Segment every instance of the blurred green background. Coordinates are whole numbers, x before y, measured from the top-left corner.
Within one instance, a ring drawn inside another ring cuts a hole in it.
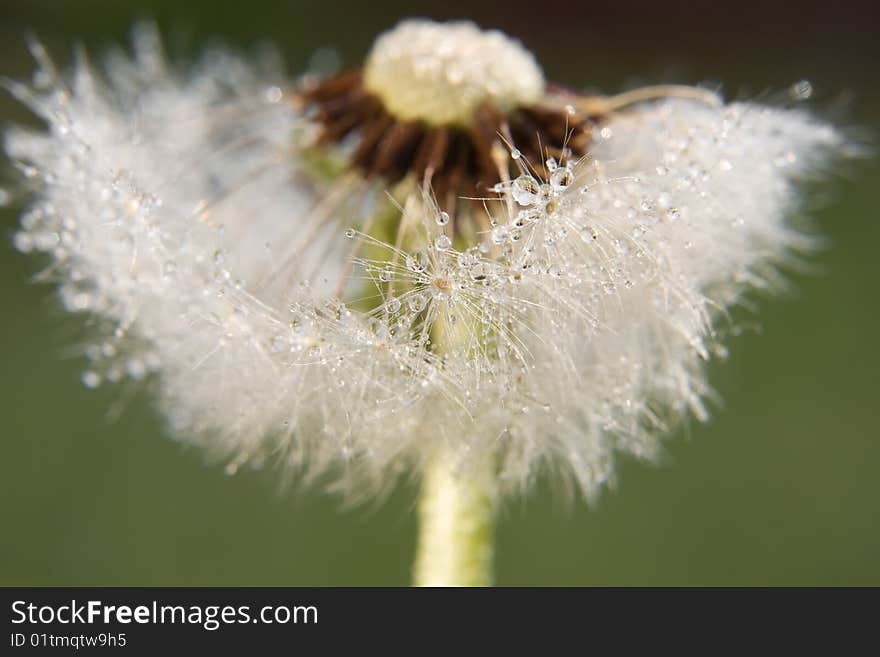
[[[729,362],[712,365],[711,378],[724,402],[710,423],[672,437],[660,467],[622,460],[618,488],[603,495],[595,509],[553,498],[546,483],[526,498],[506,504],[497,532],[497,582],[504,585],[761,584],[880,584],[880,436],[878,302],[880,225],[876,218],[880,167],[866,160],[823,188],[827,201],[815,214],[830,247],[814,259],[815,272],[792,275],[793,292],[783,299],[760,299],[758,315],[738,314],[744,322],[761,326],[731,340]],[[415,533],[413,488],[403,486],[384,504],[349,511],[317,491],[281,490],[276,472],[246,473],[231,477],[163,435],[162,422],[143,395],[132,398],[116,422],[107,417],[124,392],[110,387],[88,392],[78,381],[84,362],[64,355],[82,334],[81,320],[62,316],[50,288],[28,282],[39,262],[11,250],[16,209],[0,212],[0,345],[0,585],[379,585],[408,583]],[[0,74],[22,78],[32,70],[23,35],[32,29],[63,62],[77,40],[94,52],[124,39],[133,19],[156,18],[174,50],[186,57],[214,36],[244,49],[266,40],[279,45],[293,72],[303,67],[315,47],[337,47],[345,64],[357,64],[376,34],[406,15],[471,18],[517,35],[537,54],[550,78],[574,86],[597,86],[610,93],[641,82],[722,82],[728,96],[756,98],[807,77],[816,87],[812,108],[869,136],[880,118],[875,17],[869,5],[751,2],[700,7],[677,0],[579,8],[571,1],[418,3],[393,1],[340,3],[76,0],[0,0]],[[33,120],[5,94],[0,100],[0,121]]]

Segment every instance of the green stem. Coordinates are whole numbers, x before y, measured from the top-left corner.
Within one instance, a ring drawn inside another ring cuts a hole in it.
[[[419,507],[420,527],[414,573],[414,586],[487,586],[492,584],[493,524],[495,501],[494,487],[488,471],[466,478],[455,475],[446,458],[437,457],[426,466],[423,476]]]

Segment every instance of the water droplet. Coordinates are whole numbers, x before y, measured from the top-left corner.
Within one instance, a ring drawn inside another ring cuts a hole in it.
[[[540,191],[540,186],[534,178],[528,175],[523,175],[513,181],[511,193],[515,201],[522,206],[527,206],[535,204],[538,199]]]
[[[282,91],[279,87],[275,86],[269,86],[264,92],[264,98],[266,102],[274,104],[278,102],[282,99],[283,95]]]
[[[608,140],[613,137],[613,132],[611,128],[606,126],[600,130],[600,135],[602,139]]]
[[[13,242],[15,249],[22,253],[28,253],[32,251],[34,247],[34,241],[30,234],[23,232],[17,232],[13,238]]]
[[[573,182],[574,178],[573,172],[567,167],[559,167],[552,171],[549,180],[551,186],[555,192],[560,192]]]
[[[445,226],[449,223],[450,217],[449,213],[445,211],[440,211],[436,217],[436,223],[441,226]]]
[[[591,226],[583,226],[582,239],[585,241],[589,241],[598,240],[598,234],[596,230]]]
[[[536,208],[531,209],[524,210],[519,213],[519,216],[527,223],[536,223],[542,220],[543,215],[540,210]]]
[[[96,388],[100,385],[101,381],[100,375],[93,371],[89,370],[83,373],[81,377],[82,383],[88,388],[92,389]]]
[[[384,269],[379,272],[379,278],[381,282],[387,282],[391,281],[393,277],[393,273],[391,269]]]
[[[428,258],[424,252],[420,251],[406,257],[406,264],[408,269],[416,273],[424,272],[427,268],[428,264]]]
[[[450,247],[452,242],[448,236],[443,233],[435,238],[434,242],[434,246],[439,250],[445,250]]]
[[[484,263],[479,263],[472,267],[469,273],[472,280],[481,283],[487,281],[489,274],[489,267]]]
[[[355,237],[357,233],[356,232],[353,228],[350,228],[345,231],[345,237],[349,238],[350,239]]]
[[[385,302],[385,307],[386,311],[390,314],[395,314],[399,312],[401,308],[401,303],[399,299],[395,297],[391,297]]]
[[[147,372],[146,366],[142,360],[138,359],[132,359],[127,362],[126,367],[129,376],[136,380],[143,378]]]
[[[809,80],[804,79],[796,82],[789,88],[789,93],[792,99],[796,101],[803,101],[809,99],[813,93],[813,86]]]
[[[458,258],[458,263],[460,267],[467,268],[474,266],[479,260],[479,256],[472,251],[468,251],[460,254]]]
[[[407,298],[407,302],[408,306],[412,312],[417,313],[422,311],[426,307],[427,303],[425,296],[420,293],[413,293]]]
[[[515,160],[519,160],[522,156],[522,154],[520,150],[515,148],[511,150],[510,155],[511,159]]]

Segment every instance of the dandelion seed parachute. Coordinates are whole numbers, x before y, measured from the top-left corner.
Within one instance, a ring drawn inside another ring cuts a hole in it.
[[[751,288],[763,286],[787,255],[808,243],[788,219],[798,206],[795,186],[845,146],[841,134],[802,111],[674,99],[640,104],[608,117],[583,161],[516,162],[523,175],[496,184],[485,233],[471,244],[454,243],[447,214],[434,206],[429,193],[408,196],[400,225],[409,231],[406,243],[387,242],[370,231],[378,184],[345,177],[325,182],[312,176],[302,150],[319,129],[296,103],[285,102],[281,74],[257,69],[226,52],[214,51],[189,72],[174,71],[166,64],[154,30],[138,30],[133,59],[114,54],[101,76],[82,57],[63,81],[39,49],[40,69],[32,85],[9,84],[12,91],[47,123],[44,131],[13,129],[5,145],[34,191],[14,241],[19,250],[48,253],[65,308],[95,317],[102,337],[85,351],[92,364],[83,381],[88,385],[127,378],[152,380],[176,437],[203,446],[231,466],[280,462],[315,478],[330,471],[341,488],[356,494],[381,488],[443,449],[458,472],[491,463],[504,489],[522,488],[544,466],[568,475],[588,497],[612,479],[615,451],[651,458],[668,426],[689,412],[703,420],[708,389],[701,363],[720,349],[714,327],[719,316]]]

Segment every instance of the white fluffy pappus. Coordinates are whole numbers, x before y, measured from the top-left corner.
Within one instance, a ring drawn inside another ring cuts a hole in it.
[[[749,289],[764,284],[776,265],[807,242],[788,220],[799,204],[794,185],[846,147],[841,133],[805,113],[753,104],[674,99],[639,104],[606,120],[587,158],[577,162],[523,163],[521,177],[496,185],[490,230],[469,246],[453,241],[448,218],[425,195],[406,205],[400,224],[416,235],[405,244],[387,243],[368,229],[377,185],[343,173],[344,180],[316,181],[298,145],[310,139],[310,118],[286,99],[281,73],[256,70],[233,55],[215,50],[189,71],[175,71],[165,62],[155,31],[139,29],[133,59],[115,54],[100,75],[81,57],[64,80],[38,50],[41,65],[33,85],[10,84],[11,91],[46,122],[46,130],[12,129],[5,146],[34,191],[14,241],[18,250],[46,252],[66,309],[100,317],[101,337],[85,354],[93,362],[83,378],[88,386],[126,378],[152,378],[174,435],[228,461],[230,472],[243,464],[283,463],[312,478],[331,472],[340,488],[355,495],[389,484],[442,449],[459,471],[491,463],[504,489],[522,488],[544,466],[574,480],[587,497],[611,480],[616,450],[650,459],[672,423],[689,412],[704,420],[707,387],[702,364],[720,348],[713,328],[719,317]]]

